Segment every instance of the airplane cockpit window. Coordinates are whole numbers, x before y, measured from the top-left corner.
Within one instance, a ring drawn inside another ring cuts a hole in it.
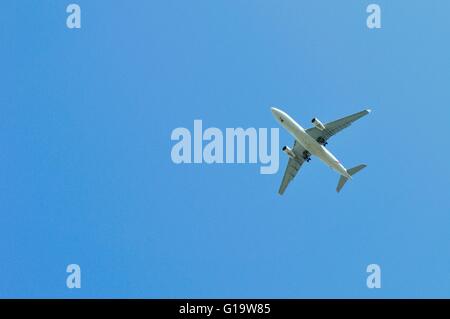
[[[284,122],[284,120],[281,116],[280,118],[280,121],[283,122]]]

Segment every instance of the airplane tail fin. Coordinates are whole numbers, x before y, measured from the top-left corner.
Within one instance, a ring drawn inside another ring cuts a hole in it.
[[[348,169],[347,171],[350,176],[352,176],[367,166],[368,165],[362,164],[355,167]],[[336,190],[337,192],[341,192],[340,191],[348,180],[348,178],[344,176],[341,176],[338,183]]]

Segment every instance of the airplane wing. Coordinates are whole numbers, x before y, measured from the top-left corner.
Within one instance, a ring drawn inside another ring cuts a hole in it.
[[[313,127],[306,130],[307,133],[314,138],[320,143],[324,143],[331,137],[345,128],[351,125],[353,122],[370,113],[369,109],[362,111],[345,117],[329,123],[324,124],[326,128],[322,131],[316,127]]]
[[[282,195],[290,182],[293,180],[297,173],[300,169],[305,160],[304,159],[304,154],[302,154],[306,151],[296,140],[293,147],[293,151],[297,157],[295,158],[289,158],[288,164],[285,171],[282,182],[279,189],[279,194]]]

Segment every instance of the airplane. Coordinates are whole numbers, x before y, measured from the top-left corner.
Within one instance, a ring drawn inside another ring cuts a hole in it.
[[[326,147],[328,139],[345,128],[349,126],[355,121],[370,113],[370,109],[365,110],[325,124],[315,117],[311,121],[314,126],[306,130],[302,127],[286,113],[279,109],[271,106],[271,112],[280,125],[286,129],[295,139],[294,144],[292,149],[287,146],[282,147],[282,151],[286,153],[289,157],[288,164],[281,184],[278,193],[282,196],[288,185],[294,178],[305,161],[309,162],[312,155],[316,156],[323,162],[341,175],[336,190],[338,193],[342,189],[346,182],[355,174],[368,165],[362,164],[354,167],[347,170]]]

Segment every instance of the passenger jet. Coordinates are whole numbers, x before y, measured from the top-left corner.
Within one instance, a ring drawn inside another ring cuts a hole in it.
[[[311,155],[317,156],[324,163],[341,175],[336,190],[338,193],[348,180],[355,174],[367,166],[362,164],[347,170],[335,156],[325,147],[329,138],[350,125],[357,120],[371,112],[371,110],[367,109],[332,122],[324,124],[314,117],[311,122],[315,126],[305,130],[294,120],[286,113],[272,106],[271,110],[273,115],[276,119],[295,139],[294,145],[292,149],[286,146],[281,149],[289,156],[288,166],[285,171],[283,179],[278,193],[282,195],[290,182],[295,176],[305,161],[309,162]]]

